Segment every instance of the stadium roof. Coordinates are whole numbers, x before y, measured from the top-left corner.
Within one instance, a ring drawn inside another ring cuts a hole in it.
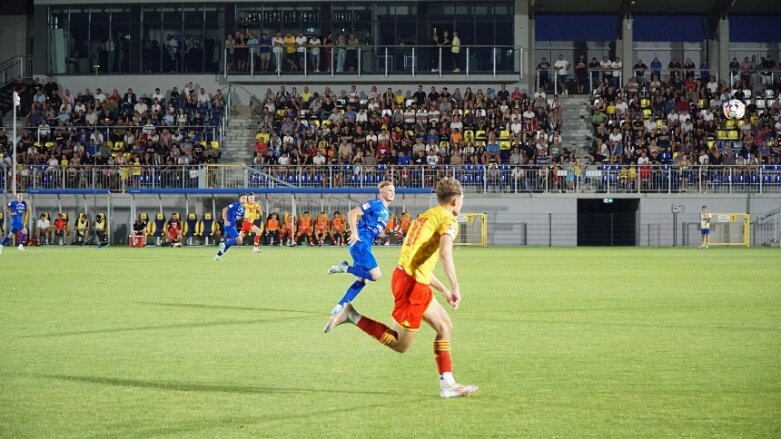
[[[618,13],[626,6],[633,14],[707,14],[717,8],[727,8],[728,14],[737,15],[781,15],[781,1],[777,0],[587,0],[532,0],[535,14],[570,14],[574,13],[587,14],[611,14]]]

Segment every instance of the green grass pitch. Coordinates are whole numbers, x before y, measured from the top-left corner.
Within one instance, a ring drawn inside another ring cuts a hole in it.
[[[23,254],[8,246],[0,258],[0,437],[54,438],[243,437],[600,437],[781,437],[781,262],[777,249],[625,249],[457,248],[455,254],[464,297],[461,308],[454,312],[453,358],[456,380],[481,386],[476,396],[457,400],[440,400],[432,349],[433,331],[424,327],[410,352],[397,355],[348,324],[327,335],[321,333],[331,308],[352,280],[348,275],[326,276],[326,268],[349,256],[345,248],[270,248],[255,256],[247,246],[231,249],[220,264],[211,260],[215,248],[31,248]],[[392,303],[388,282],[399,251],[395,246],[375,249],[385,277],[366,288],[356,302],[357,310],[389,323]]]

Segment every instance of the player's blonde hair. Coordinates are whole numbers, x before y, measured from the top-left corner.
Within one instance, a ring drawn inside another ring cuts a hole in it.
[[[459,181],[451,177],[446,177],[439,180],[436,186],[435,191],[437,195],[437,199],[440,204],[445,204],[451,201],[455,197],[463,194],[463,187]]]
[[[388,180],[384,180],[378,184],[378,189],[380,189],[380,190],[388,186],[392,186],[394,184],[393,182]]]

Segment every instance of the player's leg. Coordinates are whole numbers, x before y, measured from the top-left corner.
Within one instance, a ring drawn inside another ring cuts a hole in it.
[[[253,252],[256,253],[260,252],[260,239],[262,235],[262,231],[258,226],[254,225],[253,225],[251,229],[251,232],[255,234],[253,240]]]
[[[456,383],[452,373],[451,345],[450,341],[452,330],[452,322],[447,312],[438,301],[432,300],[428,307],[423,315],[423,320],[435,330],[436,334],[433,347],[437,366],[440,376],[440,395],[444,398],[467,396],[477,391],[478,387],[473,385],[461,385]]]
[[[217,253],[214,258],[216,260],[220,260],[223,254],[227,252],[229,248],[239,243],[240,234],[239,233],[234,226],[225,226],[225,233],[226,239],[221,243]]]
[[[18,238],[18,250],[21,251],[26,251],[24,247],[24,244],[26,240],[27,234],[28,236],[28,231],[25,227],[21,227],[21,229],[17,238]]]

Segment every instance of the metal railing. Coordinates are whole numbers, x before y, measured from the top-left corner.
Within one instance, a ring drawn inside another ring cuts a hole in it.
[[[54,145],[52,144],[46,145],[52,134],[58,129],[64,129],[78,132],[83,128],[88,136],[97,130],[103,137],[104,141],[112,141],[110,142],[122,141],[122,133],[117,133],[116,130],[137,130],[139,135],[146,130],[152,130],[159,134],[166,128],[173,134],[178,128],[183,136],[183,141],[197,142],[203,140],[207,141],[216,140],[220,141],[224,135],[224,128],[222,123],[219,125],[154,125],[150,126],[144,125],[115,125],[107,126],[103,125],[93,126],[88,125],[84,126],[78,125],[61,127],[56,125],[52,127],[47,125],[46,127],[34,126],[24,128],[29,131],[35,131],[36,141],[36,146],[44,146],[48,148]]]
[[[604,193],[608,194],[657,193],[781,193],[781,165],[731,166],[698,166],[681,168],[676,166],[569,165],[555,166],[526,165],[522,166],[498,165],[421,166],[302,165],[273,165],[251,166],[237,165],[145,166],[125,164],[110,166],[20,166],[17,180],[20,190],[37,189],[108,189],[115,192],[123,192],[136,188],[159,189],[216,188],[369,188],[384,180],[390,180],[402,188],[432,188],[438,179],[447,176],[458,178],[469,192],[486,193]],[[0,167],[4,189],[10,188],[8,167]]]
[[[472,74],[491,75],[495,77],[499,74],[516,74],[521,80],[524,76],[527,49],[513,46],[488,46],[484,45],[460,46],[458,53],[453,53],[451,46],[400,45],[348,46],[313,47],[291,48],[266,46],[237,46],[223,49],[223,72],[225,79],[230,75],[274,75],[278,76],[287,75],[355,75],[359,77],[364,74],[388,76],[392,74],[416,76],[420,74],[449,75],[461,75],[468,77]]]
[[[32,74],[32,56],[15,56],[17,57],[12,57],[0,63],[0,87],[2,87],[13,81],[17,78],[29,78]]]

